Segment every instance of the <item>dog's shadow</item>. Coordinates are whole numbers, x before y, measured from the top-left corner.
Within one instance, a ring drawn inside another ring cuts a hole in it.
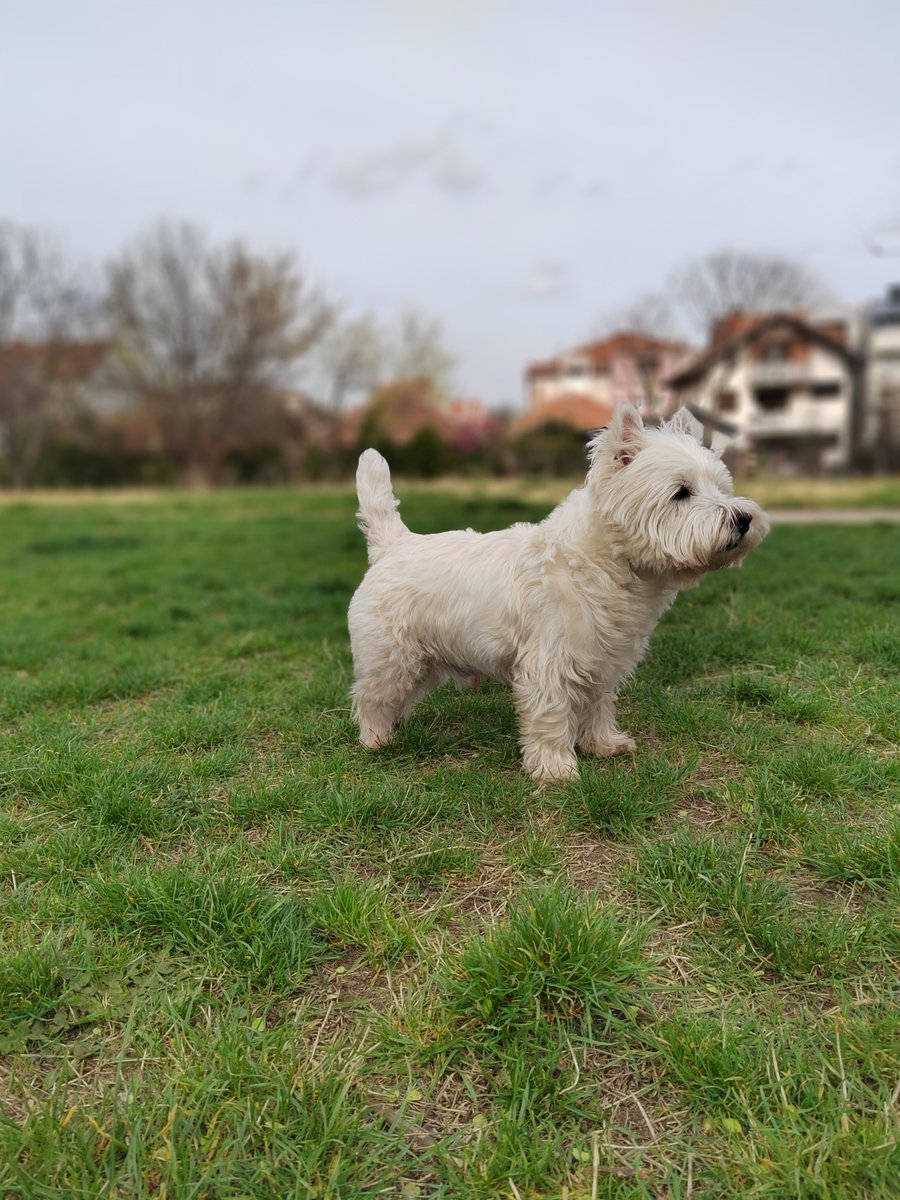
[[[484,765],[500,769],[517,768],[519,753],[516,715],[510,691],[501,684],[485,683],[478,687],[459,690],[452,684],[445,684],[429,695],[408,718],[397,725],[392,743],[384,749],[383,754],[415,759],[483,756]]]

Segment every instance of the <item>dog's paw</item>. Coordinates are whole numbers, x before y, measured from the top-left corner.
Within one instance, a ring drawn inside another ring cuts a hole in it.
[[[380,729],[376,729],[372,727],[366,727],[360,730],[360,741],[362,745],[369,749],[374,750],[384,747],[390,744],[393,739],[393,734],[391,730]]]
[[[627,734],[617,731],[614,735],[601,738],[584,739],[579,743],[580,747],[585,754],[603,757],[608,757],[635,751],[637,743]]]
[[[564,754],[559,752],[525,753],[523,760],[523,765],[526,772],[534,781],[544,786],[570,782],[579,778],[578,764],[574,754]]]

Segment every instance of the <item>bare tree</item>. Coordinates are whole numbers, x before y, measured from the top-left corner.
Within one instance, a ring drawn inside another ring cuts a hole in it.
[[[48,234],[4,222],[0,226],[0,442],[10,481],[15,488],[28,485],[54,424],[71,412],[80,375],[95,361],[94,348],[73,344],[72,339],[88,330],[91,303],[58,245]]]
[[[319,355],[320,367],[325,376],[330,406],[335,413],[340,413],[349,395],[361,392],[371,392],[382,379],[387,353],[384,335],[373,317],[368,314],[348,320],[336,322],[326,337],[322,340]]]
[[[663,290],[642,294],[621,307],[610,310],[595,326],[596,337],[606,337],[619,333],[643,335],[643,339],[635,339],[630,354],[640,395],[633,398],[648,412],[655,412],[662,407],[664,396],[661,380],[661,356],[666,347],[658,343],[679,343],[677,318],[672,297]]]
[[[396,340],[388,356],[389,376],[395,380],[428,380],[438,396],[449,390],[456,359],[445,346],[443,330],[438,320],[427,316],[417,309],[408,309],[402,314]]]
[[[595,334],[600,337],[619,331],[635,332],[662,339],[675,339],[678,335],[678,324],[672,296],[661,290],[642,294],[622,306],[611,309],[596,323]]]
[[[827,300],[827,291],[823,283],[803,265],[783,256],[722,250],[690,263],[674,272],[669,281],[669,290],[675,303],[695,331],[704,336],[715,321],[736,310],[759,312],[775,309],[811,309]]]
[[[272,434],[283,395],[292,382],[296,366],[324,334],[332,320],[332,309],[321,293],[307,284],[291,254],[254,255],[240,241],[214,247],[196,226],[160,224],[109,265],[107,308],[117,347],[115,365],[117,382],[137,397],[157,423],[163,445],[187,482],[213,482],[229,449]]]

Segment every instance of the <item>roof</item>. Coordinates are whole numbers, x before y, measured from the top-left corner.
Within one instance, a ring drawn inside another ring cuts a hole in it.
[[[101,340],[46,342],[17,341],[0,345],[0,371],[12,371],[29,366],[52,368],[53,375],[57,379],[73,382],[90,378],[98,368],[106,356],[109,349],[109,343]]]
[[[634,331],[617,331],[604,338],[585,343],[552,358],[535,362],[529,365],[526,372],[528,377],[555,373],[570,359],[579,359],[587,361],[597,370],[607,370],[611,368],[614,359],[621,356],[640,356],[646,354],[683,354],[690,348],[684,343]]]
[[[509,432],[514,436],[520,435],[550,423],[564,424],[581,431],[586,431],[602,428],[608,424],[613,414],[613,405],[602,402],[580,393],[569,392],[536,406],[513,422]]]
[[[717,324],[713,331],[711,344],[682,367],[669,374],[664,382],[669,386],[677,387],[696,382],[714,365],[736,351],[744,348],[773,329],[786,328],[799,337],[815,343],[832,352],[849,364],[855,364],[858,356],[846,345],[846,330],[835,321],[812,323],[795,313],[775,313],[766,315],[734,313]]]

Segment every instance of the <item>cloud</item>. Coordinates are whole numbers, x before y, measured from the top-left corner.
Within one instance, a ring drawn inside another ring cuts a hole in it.
[[[547,260],[537,264],[530,278],[524,286],[523,293],[527,299],[538,300],[552,299],[564,294],[570,287],[570,269],[568,264],[561,260]]]
[[[612,189],[609,181],[602,178],[594,178],[587,183],[584,188],[584,195],[589,201],[603,200],[608,199],[612,193]]]
[[[533,187],[533,195],[538,199],[545,199],[557,195],[568,181],[568,174],[562,170],[553,170],[542,173],[535,181]]]
[[[484,173],[474,160],[466,156],[458,147],[451,145],[442,154],[434,169],[433,182],[440,188],[446,191],[458,193],[470,192],[478,189],[484,181]]]
[[[485,175],[478,163],[452,138],[444,134],[399,142],[382,150],[371,152],[341,163],[331,172],[330,181],[337,190],[352,199],[366,199],[390,193],[418,179],[425,179],[438,189],[451,194],[462,194],[476,191],[485,182]]]
[[[266,173],[260,170],[251,170],[244,173],[240,179],[240,186],[243,191],[247,193],[257,192],[264,188],[268,181]]]
[[[286,200],[293,200],[300,196],[323,175],[328,165],[329,157],[326,151],[320,147],[316,147],[303,161],[281,189],[282,198]]]
[[[900,256],[900,216],[884,220],[873,226],[869,227],[863,235],[862,240],[868,254],[878,257],[896,258]]]

